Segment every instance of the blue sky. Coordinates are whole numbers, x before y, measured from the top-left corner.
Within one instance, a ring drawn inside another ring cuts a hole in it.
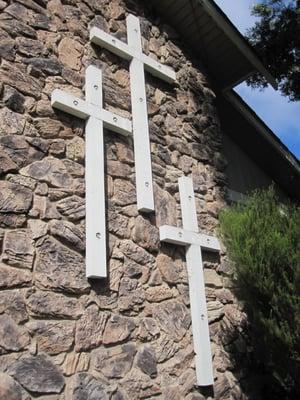
[[[290,102],[271,87],[269,87],[263,91],[250,89],[246,84],[243,83],[235,88],[239,94],[264,121],[290,150],[300,160],[300,102]],[[255,17],[251,16],[251,6],[258,2],[254,0],[214,0],[216,2],[239,30],[243,33],[255,23]]]

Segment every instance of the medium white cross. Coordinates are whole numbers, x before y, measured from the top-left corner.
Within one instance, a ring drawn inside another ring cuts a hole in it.
[[[165,225],[160,227],[160,240],[166,242],[178,245],[186,246],[186,257],[189,285],[190,303],[192,318],[192,328],[195,353],[197,384],[200,386],[206,386],[213,385],[213,372],[208,320],[206,302],[202,258],[201,249],[216,252],[220,251],[220,245],[218,239],[214,237],[199,233],[192,179],[182,176],[179,180],[180,201],[182,213],[183,229]]]
[[[102,71],[93,66],[89,66],[86,70],[86,76],[85,89],[86,101],[82,100],[60,90],[54,90],[51,97],[51,104],[53,107],[82,119],[86,120],[85,150],[86,154],[85,163],[86,201],[86,276],[89,278],[102,278],[107,276],[106,242],[105,201],[104,158],[104,149],[103,126],[108,129],[126,136],[132,134],[132,126],[129,120],[102,109]]]
[[[122,58],[130,61],[131,102],[132,106],[132,118],[134,141],[135,164],[137,199],[137,206],[139,211],[149,212],[154,211],[153,186],[152,181],[151,155],[149,133],[144,68],[153,75],[162,79],[172,84],[176,79],[176,74],[172,69],[156,61],[143,53],[142,47],[140,26],[138,18],[132,15],[128,15],[126,19],[128,44],[125,43],[97,28],[93,27],[90,32],[90,41],[105,48],[116,54]]]

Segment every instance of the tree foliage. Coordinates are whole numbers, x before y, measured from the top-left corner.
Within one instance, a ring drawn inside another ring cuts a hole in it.
[[[251,329],[251,336],[257,368],[264,377],[265,388],[264,399],[293,399],[300,398],[300,385],[299,381],[300,373],[300,208],[290,205],[285,205],[280,204],[272,188],[268,190],[254,193],[245,204],[236,205],[222,212],[220,218],[221,233],[231,259],[234,263],[234,269],[241,299],[244,303],[249,318]]]
[[[284,95],[288,96],[291,101],[300,101],[300,0],[263,0],[253,7],[252,14],[259,18],[259,21],[255,23],[254,27],[248,30],[247,34],[247,38],[257,51],[264,63],[278,82],[280,90]],[[247,81],[253,87],[264,87],[268,84],[262,75],[256,74]]]

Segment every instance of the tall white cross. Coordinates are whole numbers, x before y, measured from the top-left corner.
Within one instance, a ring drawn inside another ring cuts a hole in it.
[[[132,104],[132,118],[134,141],[135,164],[137,199],[137,205],[139,211],[150,212],[154,211],[153,187],[152,180],[151,156],[146,96],[144,68],[153,75],[162,79],[172,84],[176,79],[176,73],[170,68],[157,62],[153,59],[143,53],[142,47],[140,26],[138,18],[132,15],[128,15],[126,19],[127,27],[127,44],[108,34],[98,28],[93,27],[90,32],[90,40],[94,43],[103,47],[123,58],[130,61],[131,102]]]
[[[179,180],[180,201],[182,213],[183,229],[166,225],[160,227],[160,240],[166,242],[178,245],[186,246],[186,261],[188,273],[189,285],[190,303],[192,318],[192,328],[195,353],[197,384],[200,386],[206,386],[213,385],[213,372],[208,320],[206,302],[202,258],[201,249],[216,252],[220,251],[220,245],[218,239],[214,237],[199,233],[192,179],[183,176]]]
[[[85,143],[86,147],[85,170],[86,194],[86,276],[89,278],[102,278],[107,276],[106,242],[105,199],[104,160],[104,149],[103,126],[108,129],[126,136],[132,134],[132,126],[129,120],[102,109],[102,71],[93,66],[89,66],[86,71],[85,93],[86,97],[85,101],[75,97],[60,90],[54,90],[51,97],[51,104],[53,107],[71,114],[79,118],[86,120],[86,130]]]

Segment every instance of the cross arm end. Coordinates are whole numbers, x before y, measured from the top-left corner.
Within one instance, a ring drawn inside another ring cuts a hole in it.
[[[175,71],[166,65],[162,64],[158,62],[152,58],[144,54],[142,54],[142,60],[145,66],[145,68],[150,74],[159,78],[171,84],[175,83],[176,81],[176,75]]]
[[[219,252],[221,249],[219,240],[216,237],[192,231],[190,231],[176,227],[164,225],[159,228],[160,237],[160,241],[174,244],[179,245],[196,245],[200,246],[202,250],[210,251],[215,252]]]
[[[190,244],[187,237],[186,236],[184,230],[179,228],[167,225],[164,225],[159,228],[160,240],[160,241],[179,245],[185,245]]]
[[[90,40],[91,42],[108,50],[126,60],[131,60],[133,56],[129,47],[127,44],[100,29],[96,27],[92,27],[90,31]]]
[[[102,110],[102,112],[101,112],[104,125],[104,127],[111,130],[124,136],[128,136],[132,134],[132,124],[130,120],[110,112],[106,110]]]
[[[78,98],[59,89],[55,89],[51,95],[51,105],[52,107],[70,114],[74,116],[82,119],[86,119],[90,115],[86,103],[82,100]]]
[[[220,243],[218,239],[215,237],[210,235],[202,234],[198,234],[199,236],[199,243],[202,249],[205,250],[213,252],[219,252],[221,249]]]

